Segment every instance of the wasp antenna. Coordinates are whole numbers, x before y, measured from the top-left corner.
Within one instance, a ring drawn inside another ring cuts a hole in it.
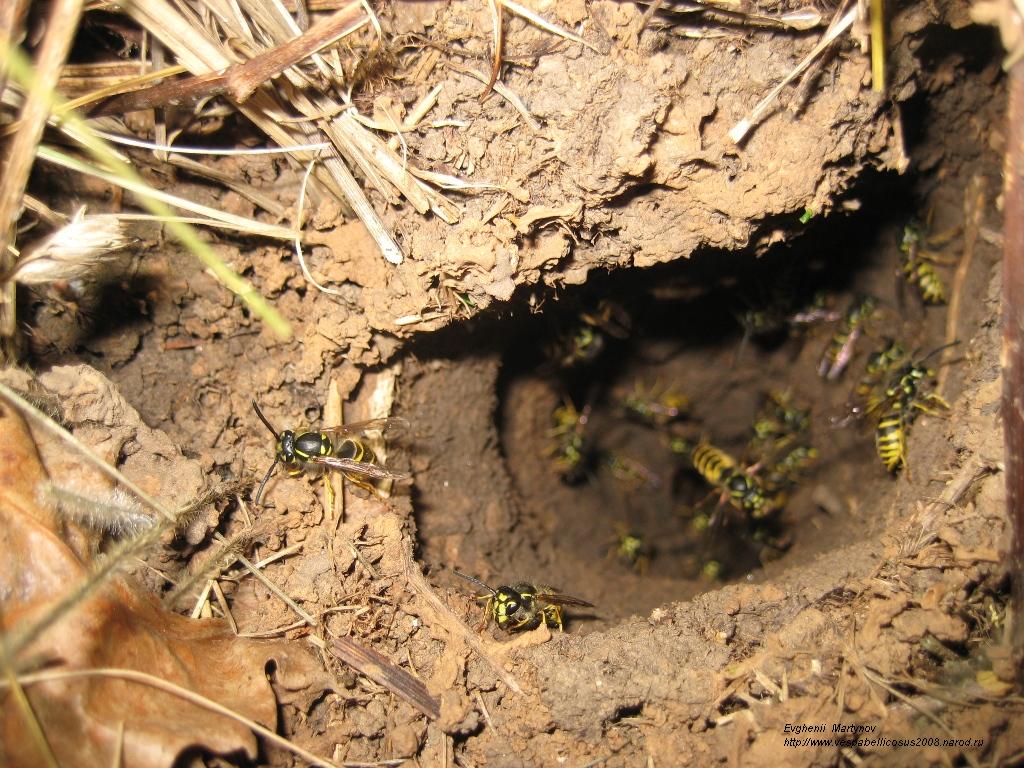
[[[919,364],[923,363],[938,353],[961,343],[959,339],[955,339],[934,349],[918,361]]]
[[[271,433],[277,438],[279,434],[277,430],[273,426],[265,416],[255,399],[251,401],[255,412]]]
[[[461,572],[453,568],[453,572],[458,576],[485,589],[493,595],[497,595],[497,591],[482,581],[474,577]]]
[[[265,487],[272,475],[278,463],[277,458],[275,460],[267,471],[259,485],[257,490],[252,499],[253,504],[258,505],[263,493]]]

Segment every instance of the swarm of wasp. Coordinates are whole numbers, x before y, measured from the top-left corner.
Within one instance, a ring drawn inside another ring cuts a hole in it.
[[[907,282],[916,286],[923,302],[927,304],[944,304],[947,300],[945,284],[936,268],[937,264],[951,264],[930,248],[942,245],[955,234],[957,229],[941,236],[929,237],[918,224],[911,222],[904,227],[900,248],[904,256],[902,272]]]
[[[409,479],[407,474],[392,471],[383,467],[368,444],[365,435],[369,432],[378,432],[382,435],[389,435],[408,428],[408,422],[400,418],[384,418],[313,430],[297,431],[288,429],[278,432],[253,399],[252,404],[256,414],[275,438],[275,457],[253,496],[253,502],[258,505],[266,485],[278,464],[282,464],[290,476],[295,477],[308,473],[322,473],[331,469],[338,470],[346,480],[372,493],[377,491],[374,481],[392,480],[399,481]]]
[[[846,369],[853,357],[856,343],[878,311],[877,300],[870,295],[855,300],[841,319],[839,328],[829,341],[819,363],[818,370],[819,375],[830,380],[837,380]]]
[[[455,570],[456,575],[486,590],[485,594],[475,596],[478,601],[486,601],[484,608],[485,620],[492,620],[503,630],[510,632],[531,630],[540,626],[542,622],[548,627],[563,631],[564,620],[563,606],[575,606],[593,608],[593,604],[581,599],[560,593],[551,587],[527,582],[520,582],[510,586],[502,586],[496,589],[476,578]]]

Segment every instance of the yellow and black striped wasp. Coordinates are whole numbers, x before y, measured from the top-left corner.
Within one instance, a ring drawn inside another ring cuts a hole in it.
[[[365,438],[366,433],[378,432],[383,436],[391,436],[408,428],[408,421],[400,418],[382,418],[314,430],[296,431],[289,429],[278,432],[263,413],[254,399],[252,405],[257,415],[276,440],[274,462],[266,472],[253,497],[253,503],[258,504],[266,485],[278,464],[282,464],[290,476],[295,477],[308,473],[321,473],[332,469],[340,472],[347,480],[372,493],[377,491],[374,481],[390,480],[399,481],[407,480],[409,475],[387,469],[382,466]]]
[[[575,322],[568,328],[563,329],[557,335],[556,341],[547,348],[546,352],[549,362],[548,368],[552,367],[566,369],[589,365],[598,359],[606,347],[608,336],[618,339],[624,339],[630,336],[632,321],[626,310],[613,301],[602,299],[595,306],[593,310],[582,310],[577,314]]]
[[[627,488],[634,490],[641,487],[656,489],[661,487],[662,481],[660,476],[643,463],[621,452],[615,451],[604,451],[599,454],[599,467],[607,472],[617,481]]]
[[[546,434],[550,441],[546,451],[557,474],[566,484],[573,485],[582,481],[586,476],[592,456],[586,437],[586,429],[589,419],[591,408],[589,402],[581,411],[577,411],[572,401],[566,400],[563,405],[556,407],[552,414],[552,426]]]
[[[919,224],[912,222],[904,227],[900,248],[904,255],[902,273],[908,283],[916,286],[923,302],[927,304],[944,304],[947,300],[945,283],[935,267],[939,264],[950,266],[954,261],[945,259],[932,249],[943,245],[959,232],[958,228],[942,235],[929,236]]]
[[[563,594],[550,587],[526,582],[520,582],[510,586],[502,586],[496,589],[476,578],[455,570],[456,575],[486,590],[486,594],[476,596],[477,601],[487,601],[484,607],[485,619],[494,621],[501,629],[510,632],[531,630],[540,626],[542,622],[548,627],[563,631],[564,620],[563,606],[594,608],[593,604],[582,599]]]
[[[819,363],[818,370],[819,375],[833,381],[840,377],[853,358],[856,342],[864,332],[865,328],[875,316],[878,308],[877,301],[873,296],[865,296],[854,300],[840,322],[839,328],[830,340]]]
[[[609,540],[609,545],[606,552],[606,560],[616,560],[627,566],[640,575],[645,574],[650,564],[654,551],[644,535],[635,529],[629,527],[618,521],[615,525],[615,536]]]
[[[811,413],[809,409],[798,407],[790,391],[770,390],[765,398],[752,427],[753,435],[750,442],[750,452],[760,455],[780,450],[791,444],[811,429]]]
[[[762,480],[756,473],[756,468],[742,470],[735,459],[725,451],[713,446],[706,438],[702,438],[689,451],[690,461],[694,469],[707,483],[720,492],[720,504],[727,501],[735,508],[750,515],[754,519],[763,518],[780,508],[784,503],[784,498],[767,490]]]
[[[906,362],[909,356],[905,349],[898,341],[886,338],[884,346],[871,353],[867,358],[865,364],[865,373],[846,402],[843,415],[833,415],[830,419],[833,427],[845,427],[855,420],[864,417],[870,410],[876,410],[881,401],[881,392],[897,367]]]
[[[624,392],[620,391],[617,395],[619,406],[626,417],[650,427],[663,427],[674,421],[685,417],[689,411],[690,401],[685,395],[656,383],[648,389],[637,379],[631,390]]]
[[[904,366],[895,376],[886,390],[884,398],[878,399],[869,410],[879,410],[880,414],[875,433],[876,452],[888,471],[895,473],[907,464],[907,449],[906,442],[909,429],[918,412],[941,416],[937,408],[948,411],[951,406],[936,392],[924,390],[926,382],[934,377],[935,373],[920,361]]]
[[[766,489],[777,494],[786,493],[800,481],[816,464],[820,455],[817,449],[808,445],[798,445],[790,450],[766,469],[764,482]]]
[[[938,393],[929,388],[936,373],[926,365],[928,358],[958,342],[940,346],[921,359],[908,361],[901,347],[896,342],[891,342],[868,359],[868,372],[856,388],[856,395],[864,403],[863,414],[878,414],[875,432],[876,453],[888,471],[895,473],[907,465],[907,438],[910,428],[918,413],[940,416],[951,407]]]

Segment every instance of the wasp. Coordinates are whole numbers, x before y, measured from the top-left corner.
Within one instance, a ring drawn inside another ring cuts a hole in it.
[[[548,432],[548,437],[552,439],[547,451],[558,474],[567,484],[574,484],[580,481],[585,475],[589,458],[585,434],[591,408],[589,403],[579,412],[571,402],[567,401],[562,405],[556,408],[552,414],[553,425]]]
[[[820,323],[837,321],[843,317],[841,313],[831,307],[831,300],[829,295],[822,291],[815,293],[808,305],[790,315],[788,319],[789,325],[794,327],[814,325]]]
[[[687,397],[668,388],[661,388],[657,384],[648,390],[636,381],[632,390],[620,395],[619,400],[620,407],[625,416],[648,426],[655,427],[663,427],[687,414],[690,403]]]
[[[781,499],[793,487],[816,465],[820,454],[814,447],[806,445],[798,445],[789,451],[769,468],[766,473],[764,482],[766,489],[775,494],[777,499]]]
[[[777,451],[785,447],[809,430],[811,425],[810,410],[801,408],[794,404],[791,393],[774,390],[768,393],[755,421],[752,428],[754,434],[749,445],[754,453],[762,453],[767,450]]]
[[[875,432],[876,451],[886,469],[894,473],[907,464],[906,453],[907,434],[917,411],[933,415],[942,415],[936,409],[950,410],[948,403],[936,392],[919,392],[923,380],[934,377],[934,372],[920,364],[912,364],[902,370],[893,384],[886,390],[884,402],[889,404],[882,410]]]
[[[863,333],[865,327],[876,314],[877,300],[869,295],[857,300],[850,306],[841,320],[839,329],[830,340],[819,363],[818,370],[819,375],[830,380],[837,380],[845,370],[853,356],[856,342]]]
[[[904,409],[904,403],[897,401],[880,416],[875,435],[876,453],[887,470],[894,473],[906,464],[906,438],[909,425]]]
[[[616,533],[607,550],[606,559],[620,561],[642,575],[646,572],[653,554],[653,550],[642,534],[629,528],[621,523],[615,523]]]
[[[908,360],[908,354],[900,343],[891,339],[887,339],[884,346],[868,355],[865,365],[865,373],[854,389],[845,406],[843,415],[833,415],[830,419],[833,427],[845,427],[853,420],[861,418],[869,412],[877,410],[883,399],[879,393],[898,366]]]
[[[906,363],[892,374],[884,391],[870,396],[866,409],[867,413],[879,412],[875,433],[876,452],[886,469],[894,473],[907,464],[906,449],[907,434],[918,412],[939,416],[943,415],[939,410],[948,411],[951,407],[938,393],[927,389],[927,382],[935,378],[935,371],[925,365],[928,358],[951,345],[943,345],[916,362]]]
[[[631,319],[626,311],[616,303],[608,300],[600,300],[593,310],[580,311],[577,316],[576,323],[567,331],[560,334],[558,340],[548,348],[547,353],[551,363],[560,368],[566,369],[593,363],[605,349],[608,336],[620,339],[628,338],[631,330]]]
[[[752,471],[741,470],[734,458],[724,451],[713,446],[706,439],[702,439],[693,447],[690,457],[693,468],[702,476],[707,483],[721,492],[721,501],[728,501],[736,508],[751,515],[755,519],[764,517],[780,507],[781,497],[771,498],[767,492],[761,479]]]
[[[289,429],[278,432],[263,413],[254,399],[252,405],[257,415],[276,440],[274,461],[262,479],[252,501],[258,504],[266,485],[278,464],[282,464],[290,476],[295,477],[312,472],[323,472],[331,469],[338,470],[347,480],[371,492],[377,492],[372,481],[389,480],[401,481],[409,479],[409,475],[384,468],[363,438],[365,433],[375,431],[388,435],[408,428],[408,422],[400,418],[375,419],[317,430],[297,431]]]
[[[903,266],[903,272],[908,282],[916,285],[924,303],[936,305],[946,303],[947,299],[944,281],[938,273],[934,262],[921,257],[916,260],[906,259]]]
[[[944,304],[947,300],[945,283],[936,269],[937,264],[951,264],[952,262],[943,259],[935,252],[925,246],[939,246],[950,239],[951,234],[928,237],[918,224],[911,222],[904,227],[900,248],[904,255],[902,272],[907,282],[917,287],[924,304]],[[954,235],[959,230],[951,230]]]
[[[653,489],[661,487],[661,477],[641,462],[618,452],[605,452],[601,457],[601,466],[607,470],[614,478],[629,487],[646,486]]]
[[[885,345],[868,356],[865,365],[865,375],[857,385],[855,393],[858,397],[867,398],[895,368],[907,358],[907,352],[900,343],[891,339],[886,341]]]
[[[592,603],[559,592],[551,587],[524,582],[495,589],[478,579],[455,570],[456,575],[486,590],[485,594],[476,596],[477,601],[487,601],[484,607],[485,619],[494,621],[501,629],[510,632],[532,630],[544,623],[548,627],[563,631],[564,619],[563,606],[595,607]]]

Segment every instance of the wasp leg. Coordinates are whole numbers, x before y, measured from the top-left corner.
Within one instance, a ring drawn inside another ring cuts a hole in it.
[[[914,403],[915,408],[926,414],[946,418],[950,417],[948,413],[941,413],[930,406],[937,406],[947,412],[952,409],[946,400],[936,393],[932,392],[927,394],[922,398]]]
[[[549,628],[556,627],[560,632],[564,632],[562,610],[561,606],[549,605],[543,609],[544,622]]]

